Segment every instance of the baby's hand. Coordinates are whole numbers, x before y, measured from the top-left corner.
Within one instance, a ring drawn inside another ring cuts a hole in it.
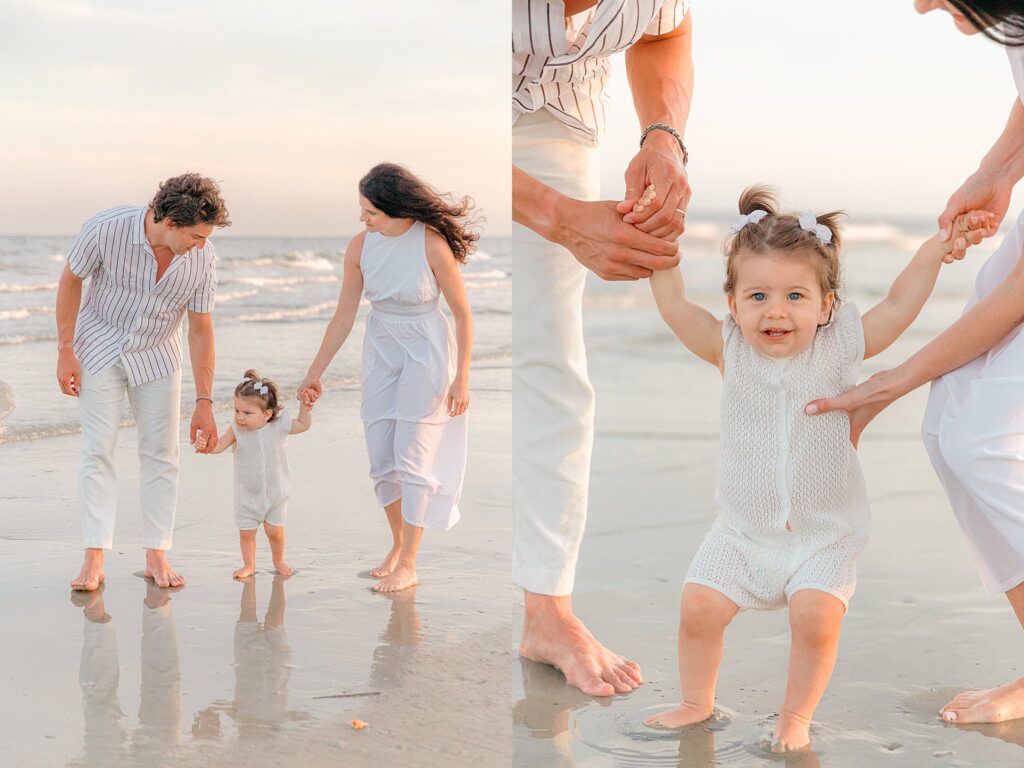
[[[204,434],[203,434],[202,430],[197,430],[195,445],[195,453],[203,453],[207,447],[208,441]]]
[[[315,391],[310,388],[305,388],[299,392],[299,400],[304,406],[310,410],[312,410],[316,402],[317,398]]]
[[[993,213],[982,210],[974,210],[958,215],[954,221],[953,228],[953,234],[947,242],[943,244],[945,250],[943,258],[943,262],[947,264],[963,258],[963,256],[953,256],[954,246],[959,249],[965,249],[978,244],[985,238],[993,236],[997,231],[996,218]]]

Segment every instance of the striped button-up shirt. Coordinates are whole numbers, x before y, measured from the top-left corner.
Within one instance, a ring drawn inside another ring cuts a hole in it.
[[[216,287],[215,253],[212,243],[175,256],[160,279],[156,280],[157,264],[144,228],[148,206],[122,206],[101,212],[85,223],[71,247],[68,256],[69,269],[80,278],[91,278],[85,303],[79,311],[73,348],[81,365],[91,374],[97,375],[118,359],[123,361],[129,383],[134,386],[169,375],[180,368],[182,357],[181,323],[186,309],[202,313],[212,312]]]
[[[689,0],[599,0],[586,14],[566,19],[562,0],[513,0],[512,23],[513,36],[512,79],[513,122],[522,114],[547,109],[573,131],[596,143],[603,133],[606,122],[606,105],[605,84],[611,72],[610,55],[633,45],[644,35],[666,34],[682,23],[688,10]],[[576,21],[582,18],[582,24],[577,28]]]

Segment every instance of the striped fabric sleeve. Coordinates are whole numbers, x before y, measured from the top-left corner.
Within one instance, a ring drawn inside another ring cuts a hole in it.
[[[645,35],[660,35],[667,34],[681,25],[688,11],[689,5],[689,0],[666,0],[645,30]]]
[[[207,273],[197,287],[187,305],[189,311],[200,313],[211,313],[214,308],[216,290],[218,283],[216,271],[216,260],[215,255],[211,260]],[[212,249],[212,244],[207,243],[206,248]]]
[[[68,253],[67,260],[71,272],[80,278],[84,279],[89,277],[99,268],[101,261],[101,253],[99,244],[100,226],[95,217],[85,223],[76,237]]]

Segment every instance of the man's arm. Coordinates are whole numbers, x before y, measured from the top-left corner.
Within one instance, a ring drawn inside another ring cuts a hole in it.
[[[694,74],[692,54],[692,14],[688,13],[677,28],[663,35],[646,35],[626,51],[625,57],[627,73],[638,118],[643,128],[656,123],[669,125],[684,136],[693,92]],[[625,221],[654,236],[675,239],[685,229],[685,217],[678,212],[687,208],[691,192],[684,165],[683,152],[676,138],[667,131],[655,129],[648,134],[640,150],[626,169],[626,199],[619,209],[625,216]],[[630,210],[652,182],[655,186],[656,201],[639,212]]]
[[[190,425],[190,442],[195,445],[197,430],[201,430],[208,437],[205,452],[208,453],[217,447],[217,429],[212,407],[212,401],[204,398],[211,398],[215,364],[215,352],[212,313],[202,313],[188,310],[189,323],[188,340],[190,357],[195,385],[196,402]]]
[[[73,397],[79,396],[81,385],[81,371],[79,362],[74,352],[74,338],[78,314],[80,309],[83,279],[73,273],[66,263],[59,279],[56,301],[56,318],[58,341],[58,359],[56,375],[62,392]]]

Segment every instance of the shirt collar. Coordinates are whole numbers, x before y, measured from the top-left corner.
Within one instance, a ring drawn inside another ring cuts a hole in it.
[[[136,245],[149,244],[145,234],[145,221],[147,213],[149,209],[149,205],[142,205],[134,220],[133,233],[133,238],[132,243]]]

